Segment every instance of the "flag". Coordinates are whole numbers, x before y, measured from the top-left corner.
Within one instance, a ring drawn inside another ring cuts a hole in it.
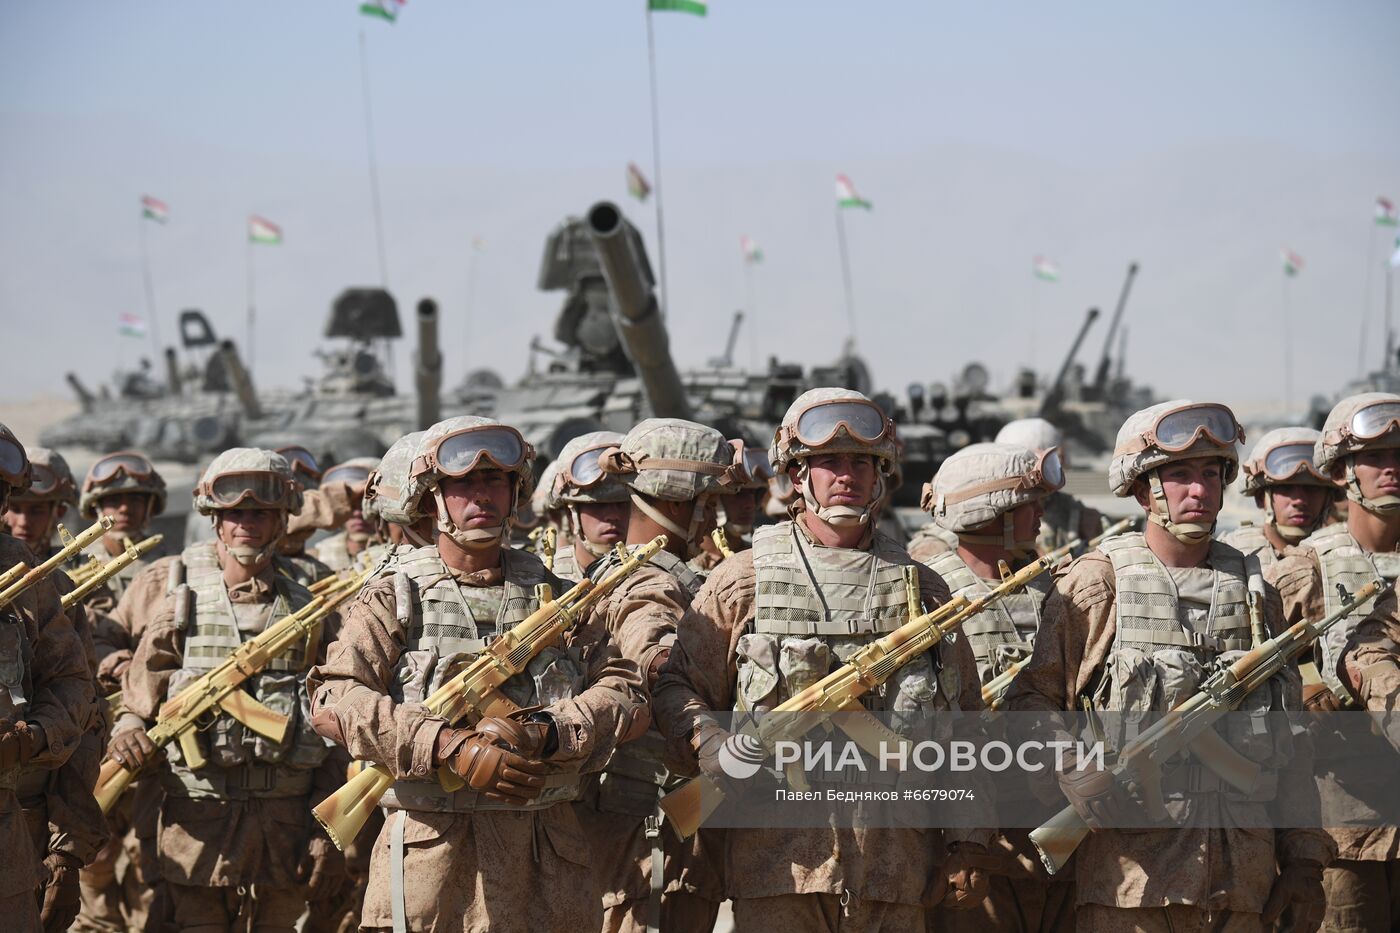
[[[1375,224],[1383,226],[1395,226],[1400,225],[1400,216],[1394,203],[1383,197],[1377,197],[1375,205]]]
[[[262,217],[255,215],[250,215],[248,223],[248,235],[250,242],[267,245],[280,245],[282,241],[282,233],[281,228]]]
[[[1057,282],[1060,278],[1060,270],[1058,266],[1050,260],[1042,256],[1035,256],[1033,259],[1033,273],[1036,277],[1046,281]]]
[[[1280,253],[1283,264],[1283,270],[1286,276],[1296,276],[1301,269],[1304,263],[1303,259],[1297,254],[1286,248],[1282,248]]]
[[[135,337],[139,338],[146,336],[147,330],[144,321],[136,315],[122,312],[119,316],[119,333],[123,336]]]
[[[747,235],[742,235],[740,241],[741,249],[744,260],[750,263],[760,263],[763,259],[763,251],[753,239]]]
[[[143,196],[141,200],[142,212],[143,217],[164,224],[168,219],[168,207],[164,202],[149,196]]]
[[[471,242],[472,249],[478,252],[483,252],[486,248],[486,240],[482,237],[478,235],[473,235]]]
[[[406,0],[367,0],[360,5],[359,10],[361,14],[382,19],[390,23],[394,23]]]
[[[858,207],[868,210],[872,209],[872,203],[860,197],[857,193],[850,179],[845,174],[837,174],[835,184],[838,208]]]
[[[648,11],[670,11],[687,13],[702,17],[707,14],[707,0],[648,0]]]
[[[635,163],[629,162],[626,171],[627,186],[629,193],[643,204],[647,199],[652,189],[650,184]]]

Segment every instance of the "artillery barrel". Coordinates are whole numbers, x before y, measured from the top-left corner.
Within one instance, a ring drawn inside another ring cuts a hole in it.
[[[417,396],[417,422],[419,430],[424,430],[441,420],[441,405],[440,394],[442,378],[443,360],[439,346],[439,317],[436,303],[431,298],[423,298],[417,306],[418,344],[415,359],[415,380]]]
[[[182,391],[182,382],[176,352],[174,347],[167,346],[164,351],[164,356],[168,388],[172,395],[179,396]]]
[[[95,402],[95,398],[91,391],[84,385],[76,373],[72,372],[68,372],[65,377],[68,383],[78,397],[84,411],[90,410]]]
[[[225,371],[247,417],[253,421],[262,418],[261,409],[249,374],[241,362],[236,346],[232,340],[226,339],[220,343],[220,351],[224,363]]]
[[[587,216],[589,232],[600,261],[612,298],[615,326],[644,386],[655,417],[690,419],[693,414],[669,348],[669,340],[653,288],[644,275],[632,241],[632,232],[615,203],[604,201],[591,206]]]

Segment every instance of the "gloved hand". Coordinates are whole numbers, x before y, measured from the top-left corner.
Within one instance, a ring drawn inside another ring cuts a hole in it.
[[[1001,858],[978,843],[960,842],[950,846],[950,854],[941,871],[946,880],[945,892],[938,906],[954,910],[970,909],[981,903],[988,893],[990,885],[989,875],[1004,867]]]
[[[542,763],[551,728],[547,723],[527,722],[489,717],[482,720],[472,729],[442,729],[437,742],[437,758],[464,780],[468,786],[490,799],[522,806],[541,794],[548,768]]]
[[[1290,919],[1284,928],[1301,933],[1315,933],[1320,927],[1325,913],[1326,899],[1323,883],[1323,867],[1315,861],[1298,861],[1284,865],[1273,885],[1261,915],[1264,925],[1270,928],[1287,912]]]
[[[41,908],[41,920],[45,933],[62,933],[70,927],[80,908],[79,873],[81,866],[76,858],[65,853],[52,852],[43,860],[50,876],[44,887]]]
[[[137,728],[114,734],[109,742],[109,756],[128,770],[137,774],[152,761],[156,760],[163,753],[154,744],[145,730]]]
[[[1096,768],[1081,768],[1075,767],[1057,774],[1058,782],[1070,804],[1090,828],[1095,830],[1124,822],[1127,812],[1126,793],[1110,771]]]
[[[1337,698],[1327,685],[1323,683],[1304,683],[1302,689],[1302,697],[1305,710],[1309,712],[1335,712],[1341,710],[1341,706]]]
[[[34,735],[25,721],[13,722],[6,720],[0,720],[0,770],[7,770],[27,763],[34,755]]]
[[[696,756],[698,766],[702,774],[710,778],[726,796],[731,796],[740,790],[740,781],[723,769],[720,754],[722,749],[735,738],[734,734],[715,723],[709,721],[695,729],[691,737],[691,746]]]
[[[348,877],[345,857],[328,838],[316,834],[310,840],[307,851],[298,866],[297,881],[306,885],[307,900],[313,903],[331,900],[339,894]]]

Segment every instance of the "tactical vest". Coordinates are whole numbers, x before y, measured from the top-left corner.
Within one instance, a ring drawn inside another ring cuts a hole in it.
[[[1262,570],[1267,570],[1279,561],[1273,545],[1266,536],[1263,526],[1247,523],[1219,539],[1223,542],[1236,548],[1246,555],[1253,555],[1257,557]]]
[[[1021,592],[1003,596],[962,624],[961,631],[968,639],[976,658],[981,679],[985,683],[1019,661],[1029,657],[1040,621],[1041,604],[1050,587],[1049,574],[1040,574]],[[954,596],[966,596],[970,601],[987,596],[991,590],[986,581],[978,577],[956,552],[946,552],[928,561],[928,566],[942,577]]]
[[[1061,547],[1079,536],[1083,517],[1083,505],[1077,498],[1062,492],[1055,492],[1045,500],[1045,507],[1037,543],[1044,553]]]
[[[398,703],[419,703],[459,672],[494,639],[514,627],[539,608],[538,586],[547,584],[555,596],[565,587],[531,552],[502,548],[503,586],[488,587],[459,586],[433,546],[400,553],[393,563],[396,616],[405,629],[406,645],[399,658],[389,694]],[[577,770],[562,769],[547,776],[544,792],[524,807],[486,800],[468,789],[449,792],[442,788],[435,775],[423,780],[399,780],[381,802],[388,809],[451,812],[540,809],[576,798],[580,784]],[[552,646],[541,651],[522,673],[509,678],[499,689],[521,708],[546,706],[576,695],[583,689],[586,667],[577,649]]]
[[[1361,587],[1379,577],[1392,582],[1400,575],[1400,554],[1382,554],[1368,553],[1354,540],[1344,522],[1323,527],[1304,541],[1302,546],[1311,548],[1317,553],[1321,572],[1325,614],[1330,614],[1341,608],[1342,604],[1337,588],[1340,583],[1349,593],[1354,593]],[[1350,692],[1337,677],[1337,665],[1349,635],[1365,616],[1364,612],[1357,611],[1331,628],[1319,643],[1321,658],[1319,671],[1324,682],[1344,703],[1353,701]]]
[[[232,799],[300,796],[310,792],[312,771],[326,759],[330,746],[310,728],[309,696],[305,688],[305,674],[313,662],[319,632],[273,659],[244,685],[260,703],[289,719],[287,737],[279,744],[254,733],[229,715],[221,715],[196,737],[208,762],[203,768],[190,769],[175,743],[168,748],[170,766],[161,780],[167,792],[176,796]],[[261,632],[312,601],[312,594],[296,583],[273,573],[275,595],[257,632],[241,632],[225,583],[215,542],[203,542],[187,548],[171,567],[168,590],[177,607],[175,624],[183,633],[182,665],[167,685],[166,698],[171,698],[192,681],[221,665],[250,636]],[[263,611],[263,606],[243,605],[244,610]]]
[[[356,559],[349,554],[347,542],[347,535],[344,531],[320,541],[316,549],[316,558],[334,572],[339,572],[351,569],[356,565]]]
[[[768,710],[824,677],[864,645],[900,627],[910,616],[902,568],[916,565],[901,546],[877,530],[869,550],[820,547],[806,541],[792,521],[756,528],[752,550],[755,570],[755,617],[739,640],[735,710]],[[881,688],[864,695],[861,702],[869,709],[913,714],[930,710],[955,708],[959,689],[957,665],[935,665],[937,646],[897,671]]]
[[[574,550],[572,546],[563,546],[558,549],[553,556],[552,565],[549,570],[563,580],[581,580],[584,575],[580,569]]]
[[[955,533],[941,527],[934,522],[930,521],[916,531],[909,541],[906,548],[909,554],[917,559],[927,563],[935,556],[950,550],[956,550],[958,546],[958,539]]]
[[[331,571],[315,557],[305,553],[292,555],[277,554],[273,560],[274,569],[280,575],[295,582],[303,587],[307,587],[331,575]]]

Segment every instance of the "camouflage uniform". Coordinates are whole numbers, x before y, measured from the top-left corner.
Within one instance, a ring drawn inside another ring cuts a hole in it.
[[[322,540],[316,548],[316,558],[334,572],[338,573],[356,568],[366,558],[362,556],[375,540],[372,533],[352,541],[348,530],[343,530]],[[371,520],[364,513],[364,496],[369,478],[380,464],[379,458],[362,457],[349,460],[330,468],[322,478],[322,489],[342,481],[350,488],[351,512],[346,521],[352,518],[357,505],[362,516],[367,521]]]
[[[1086,542],[1099,535],[1105,528],[1104,516],[1064,490],[1056,490],[1045,499],[1038,546],[1043,553],[1062,547],[1075,539]],[[1060,450],[1062,458],[1067,459],[1063,434],[1045,419],[1034,417],[1008,422],[997,434],[994,442],[1015,444],[1039,452],[1054,448]]]
[[[1286,547],[1297,544],[1324,525],[1328,512],[1325,508],[1311,527],[1280,526],[1275,520],[1271,490],[1274,486],[1303,484],[1322,487],[1335,494],[1340,494],[1335,485],[1317,470],[1312,461],[1313,448],[1321,432],[1306,428],[1292,427],[1273,430],[1263,436],[1242,466],[1244,495],[1252,497],[1265,514],[1266,522],[1262,525],[1247,523],[1220,539],[1248,555],[1256,555],[1266,572],[1283,556]],[[1287,475],[1278,475],[1280,468]]]
[[[1253,644],[1246,602],[1246,582],[1259,577],[1258,562],[1215,540],[1201,567],[1168,569],[1148,546],[1144,534],[1130,533],[1107,540],[1056,574],[1031,660],[1012,684],[1007,709],[1029,711],[1074,710],[1084,696],[1098,709],[1127,712],[1169,709],[1194,692],[1205,670],[1227,652],[1247,650]],[[1228,788],[1205,767],[1193,761],[1164,775],[1163,792],[1169,814],[1184,819],[1200,813],[1205,826],[1218,825],[1221,813],[1232,813],[1243,828],[1105,829],[1091,832],[1075,853],[1078,921],[1081,930],[1264,929],[1260,915],[1275,885],[1295,872],[1310,878],[1308,906],[1320,909],[1320,876],[1335,851],[1325,833],[1314,829],[1258,830],[1287,813],[1283,825],[1305,825],[1320,812],[1316,794],[1298,792],[1307,779],[1278,780],[1289,792],[1277,799],[1253,799]],[[1185,543],[1204,545],[1214,527],[1173,520],[1157,470],[1175,460],[1219,458],[1229,483],[1238,465],[1232,442],[1241,433],[1227,409],[1177,400],[1137,412],[1120,430],[1110,473],[1110,488],[1120,497],[1130,496],[1139,477],[1152,489],[1148,518]],[[1227,419],[1229,427],[1213,426],[1211,431],[1233,434],[1228,440],[1197,432],[1188,446],[1176,451],[1157,446],[1158,419],[1180,410],[1187,419]],[[1283,765],[1247,746],[1242,751],[1263,765],[1306,776],[1312,769],[1311,749],[1301,737]],[[1274,634],[1282,629],[1277,592],[1265,588],[1264,622]],[[1300,702],[1297,674],[1289,671],[1279,686],[1291,709]],[[1273,708],[1272,684],[1248,696],[1243,709]]]
[[[426,710],[421,700],[484,648],[486,636],[512,628],[538,607],[537,585],[564,586],[530,553],[504,547],[509,524],[494,532],[501,564],[476,573],[454,574],[433,548],[419,548],[403,555],[360,592],[326,661],[312,672],[315,727],[361,759],[385,764],[399,780],[380,802],[387,812],[385,827],[374,844],[361,923],[363,929],[490,930],[597,929],[602,915],[590,869],[590,849],[569,802],[578,795],[580,774],[600,768],[639,710],[642,685],[634,665],[623,659],[597,624],[574,629],[561,646],[550,646],[502,688],[521,708],[540,708],[557,729],[558,747],[546,758],[550,771],[544,790],[526,805],[497,801],[469,789],[447,792],[435,779],[441,738],[462,732]],[[438,534],[460,535],[441,498],[436,458],[447,444],[471,442],[470,435],[514,432],[486,419],[463,417],[440,423],[425,432],[420,449],[425,470],[414,472],[400,499],[416,511],[420,497],[431,494],[438,500]],[[516,501],[529,495],[531,449],[520,440],[520,462],[514,464]]]
[[[1330,931],[1361,931],[1400,921],[1400,827],[1340,827],[1329,830],[1339,849],[1339,857],[1324,876],[1329,900],[1324,929]],[[1394,582],[1400,575],[1400,554],[1366,552],[1351,534],[1346,523],[1324,526],[1279,560],[1270,573],[1284,599],[1285,621],[1318,620],[1340,606],[1337,584],[1352,592],[1377,577]],[[1400,396],[1370,393],[1345,398],[1332,409],[1315,444],[1313,460],[1320,474],[1331,477],[1346,491],[1348,509],[1363,509],[1390,522],[1400,521],[1399,503],[1363,497],[1354,472],[1354,455],[1361,450],[1400,446],[1400,432],[1393,425],[1379,438],[1361,438],[1352,434],[1351,421],[1364,410],[1378,406],[1400,406]],[[1346,760],[1353,764],[1337,769],[1350,775],[1343,783],[1331,769],[1317,779],[1325,797],[1341,809],[1365,813],[1372,800],[1391,800],[1395,787],[1390,775],[1360,764],[1368,759],[1386,760],[1393,752],[1380,736],[1345,736],[1319,727],[1316,739],[1318,756],[1325,761]],[[1304,678],[1320,677],[1320,684],[1309,687],[1318,709],[1353,708],[1358,704],[1348,684],[1339,677],[1339,661],[1350,634],[1359,627],[1358,613],[1334,626],[1318,644],[1313,659],[1317,670],[1305,663]],[[1371,632],[1376,631],[1381,605],[1368,621]],[[1370,772],[1374,780],[1361,778]]]
[[[912,563],[903,549],[870,526],[878,504],[884,497],[895,453],[892,423],[879,428],[877,441],[864,441],[842,427],[814,448],[791,432],[808,410],[828,406],[835,418],[870,404],[863,396],[846,390],[820,389],[803,394],[788,411],[769,456],[780,474],[792,463],[797,470],[798,518],[757,529],[752,549],[733,555],[713,572],[677,628],[677,640],[654,690],[654,712],[676,760],[694,764],[716,726],[710,712],[769,708],[826,673],[853,649],[908,620],[903,568]],[[922,929],[926,908],[943,896],[934,882],[946,859],[963,857],[949,852],[950,841],[980,850],[992,836],[986,830],[857,829],[834,827],[824,829],[729,829],[724,869],[739,931]],[[881,690],[862,698],[871,709],[980,709],[976,665],[966,639],[956,634],[898,672]],[[821,506],[811,491],[805,458],[827,452],[874,455],[879,467],[877,489],[869,506]],[[822,547],[806,529],[806,510],[818,521],[867,527],[860,548]],[[936,574],[917,572],[919,594],[926,609],[945,603],[949,592]]]
[[[585,540],[579,510],[580,505],[628,502],[628,490],[614,476],[593,475],[601,450],[621,443],[624,435],[605,431],[587,433],[569,441],[552,464],[554,468],[548,475],[550,486],[542,501],[543,515],[558,515],[560,523],[552,563],[553,572],[562,579],[578,581],[591,572],[582,569],[583,565],[606,555],[609,550],[608,546]],[[585,486],[568,481],[576,464],[582,469],[581,459],[587,462],[589,484]],[[577,553],[581,547],[591,560],[580,560]]]

